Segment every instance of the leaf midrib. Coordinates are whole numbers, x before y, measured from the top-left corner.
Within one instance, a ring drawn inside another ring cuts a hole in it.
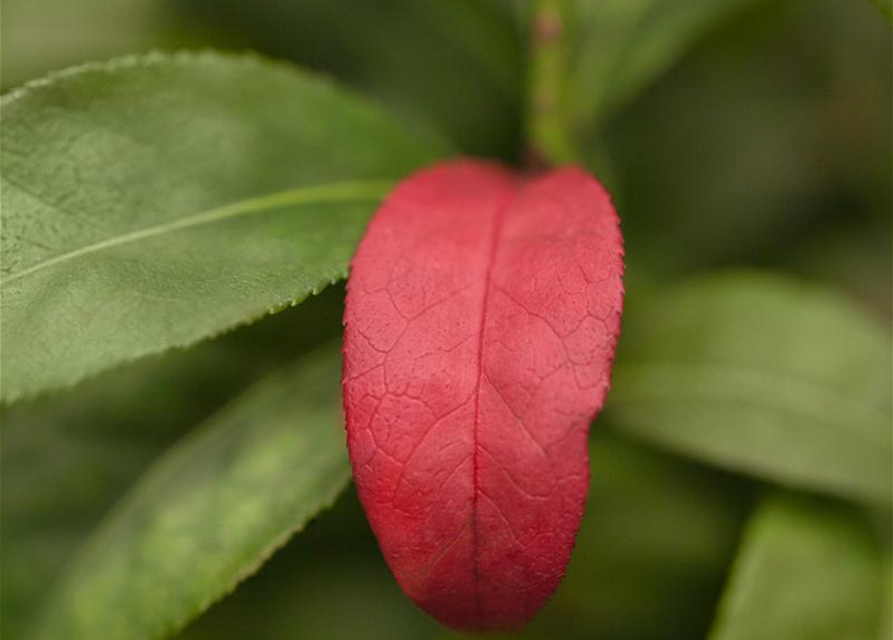
[[[493,272],[501,238],[503,225],[508,207],[515,195],[515,191],[508,188],[495,207],[490,227],[490,235],[487,247],[487,257],[483,279],[483,291],[476,352],[477,378],[474,394],[472,469],[472,497],[470,523],[472,542],[472,566],[476,612],[479,625],[486,621],[481,598],[481,588],[480,565],[481,561],[480,536],[478,521],[478,500],[480,484],[478,454],[480,447],[479,442],[480,406],[481,386],[485,376],[484,367],[484,350],[486,345],[485,336],[493,277]]]
[[[59,255],[12,274],[3,277],[4,286],[50,267],[88,255],[153,237],[159,236],[189,228],[269,211],[291,205],[321,203],[325,202],[375,200],[383,198],[393,185],[393,180],[369,180],[345,181],[299,187],[239,201],[230,204],[199,212],[103,240]]]
[[[708,397],[742,401],[753,403],[754,399],[728,389],[735,386],[730,380],[747,382],[764,390],[772,390],[784,385],[784,393],[770,392],[762,396],[765,404],[818,421],[848,436],[855,437],[871,445],[890,449],[891,443],[882,438],[875,438],[864,432],[846,428],[850,421],[845,420],[841,422],[830,418],[827,412],[816,409],[831,404],[835,405],[834,414],[843,416],[859,413],[871,424],[882,424],[886,417],[880,410],[864,402],[841,394],[831,389],[791,377],[744,369],[732,369],[718,365],[668,362],[657,362],[647,364],[631,363],[619,368],[617,378],[626,377],[632,379],[659,376],[664,383],[660,385],[649,385],[646,393],[639,391],[624,392],[624,387],[616,388],[610,397],[612,407],[631,403],[645,396],[679,398],[680,394],[667,389],[678,390],[679,381],[684,378],[697,381],[710,380],[709,391],[701,391],[703,385],[687,384],[688,388],[700,390],[684,394],[691,397]]]

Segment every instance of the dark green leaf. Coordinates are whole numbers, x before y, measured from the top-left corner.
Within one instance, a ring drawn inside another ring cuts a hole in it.
[[[340,412],[340,355],[335,343],[268,377],[177,445],[150,469],[92,536],[68,570],[57,591],[43,611],[34,637],[43,639],[90,638],[117,640],[161,637],[180,628],[253,571],[322,508],[330,505],[349,479]]]
[[[356,97],[284,65],[258,59],[206,53],[136,57],[65,71],[6,96],[2,104],[2,275],[3,399],[8,401],[65,385],[127,360],[193,343],[299,301],[344,276],[348,259],[371,211],[395,178],[436,157],[444,147],[427,136],[413,132]]]
[[[185,630],[181,637],[190,640],[288,640],[327,638],[334,640],[432,640],[443,637],[447,632],[412,603],[401,590],[385,562],[352,486],[348,487],[331,510],[274,556],[257,574],[244,582],[236,592],[213,607]]]
[[[578,44],[571,76],[575,102],[575,120],[586,128],[602,123],[605,117],[630,100],[658,75],[674,63],[710,26],[753,0],[576,0],[578,15],[576,28]]]
[[[618,427],[636,436],[708,462],[787,484],[888,504],[893,483],[891,415],[891,348],[888,332],[838,296],[779,277],[747,273],[732,273],[699,280],[665,294],[641,309],[631,299],[626,316],[628,324],[609,404]]]
[[[829,0],[748,3],[740,15],[712,29],[650,91],[611,121],[599,142],[589,148],[609,156],[618,182],[614,193],[630,256],[668,281],[682,273],[742,264],[771,266],[835,283],[839,254],[845,252],[852,272],[866,266],[870,272],[854,273],[844,284],[852,291],[878,296],[880,309],[890,309],[891,165],[891,89],[891,29],[866,2]],[[804,270],[802,254],[807,247],[816,255]],[[872,254],[879,252],[884,258],[871,269]]]
[[[870,530],[855,510],[796,497],[776,496],[767,500],[756,513],[746,533],[712,633],[711,640],[874,640],[879,637],[884,579],[880,553]]]

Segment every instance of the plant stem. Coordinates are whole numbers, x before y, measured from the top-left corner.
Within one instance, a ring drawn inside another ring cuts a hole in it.
[[[528,165],[534,170],[557,164],[573,162],[577,157],[571,129],[568,71],[570,56],[569,48],[572,5],[571,0],[536,0],[530,36],[530,54],[531,58],[526,111],[526,136],[528,143]]]

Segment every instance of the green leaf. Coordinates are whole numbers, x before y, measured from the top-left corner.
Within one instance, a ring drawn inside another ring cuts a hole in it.
[[[322,509],[330,505],[349,480],[340,409],[340,353],[334,343],[278,373],[274,373],[182,441],[149,470],[133,489],[114,509],[78,555],[42,614],[35,639],[93,638],[117,640],[161,637],[176,631],[253,572],[280,546]]]
[[[54,581],[108,510],[161,454],[185,434],[264,375],[278,369],[318,345],[340,335],[344,288],[335,285],[300,305],[258,323],[188,349],[145,359],[121,370],[110,371],[84,383],[74,392],[3,408],[2,463],[0,535],[4,551],[0,556],[0,618],[4,637],[21,638]]]
[[[858,0],[821,0],[817,2],[753,2],[706,34],[674,68],[631,107],[612,120],[591,149],[608,155],[618,180],[613,194],[622,217],[629,255],[668,281],[685,274],[734,265],[768,265],[831,283],[837,268],[840,241],[851,245],[845,257],[853,271],[865,267],[846,288],[858,294],[879,295],[879,309],[890,309],[891,281],[889,263],[891,197],[889,159],[891,133],[890,28],[871,6]],[[831,126],[827,111],[832,104],[853,114]],[[808,247],[817,255],[810,266],[803,265],[802,254]],[[871,256],[876,250],[885,262],[871,271]],[[801,82],[815,71],[815,83]]]
[[[101,376],[83,385],[77,392],[5,409],[2,449],[2,516],[0,528],[4,552],[0,558],[3,634],[20,639],[52,582],[107,510],[158,455],[210,412],[216,402],[217,392],[238,393],[238,377],[246,375],[247,368],[235,350],[223,349],[216,341],[156,362],[152,358],[121,371]]]
[[[9,401],[70,384],[116,364],[174,347],[186,346],[299,301],[345,275],[347,262],[372,210],[394,180],[445,150],[441,143],[409,128],[356,97],[290,67],[254,58],[205,53],[132,57],[62,72],[7,95],[2,103],[2,300],[4,357],[2,399]]]
[[[331,510],[274,556],[257,574],[244,582],[236,591],[200,617],[176,638],[184,640],[245,640],[247,635],[253,640],[311,640],[322,638],[337,640],[433,640],[444,636],[444,629],[412,603],[401,590],[384,560],[353,487],[348,487]]]
[[[680,57],[691,44],[714,24],[753,0],[577,0],[577,48],[570,80],[575,99],[575,121],[587,130],[599,125],[611,114],[633,98]]]
[[[731,273],[702,279],[663,294],[641,309],[630,299],[624,340],[609,404],[618,427],[638,437],[704,461],[790,485],[889,504],[893,482],[891,416],[891,349],[889,333],[839,296],[779,277],[752,273]]]
[[[761,505],[749,525],[711,635],[711,640],[818,640],[823,639],[876,640],[880,625],[884,579],[879,550],[870,530],[853,509],[791,496],[774,496]]]

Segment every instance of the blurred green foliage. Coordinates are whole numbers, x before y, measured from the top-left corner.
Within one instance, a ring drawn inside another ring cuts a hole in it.
[[[890,433],[893,200],[891,24],[866,0],[580,2],[575,32],[581,55],[572,78],[581,98],[574,125],[584,160],[611,186],[627,240],[629,329],[618,357],[617,407],[595,423],[592,441],[593,483],[587,513],[566,580],[550,604],[520,638],[670,639],[675,638],[882,638],[889,635],[892,591],[890,501],[863,506],[864,490],[893,465],[885,451]],[[255,50],[318,70],[379,100],[401,118],[437,128],[463,152],[521,162],[529,12],[527,3],[506,1],[318,0],[2,0],[3,89],[70,64],[158,47],[201,46]],[[339,334],[342,288],[337,285],[297,307],[193,349],[137,363],[82,384],[70,393],[4,408],[2,442],[2,537],[0,622],[4,637],[22,638],[96,527],[166,450],[263,377]],[[183,638],[449,638],[402,595],[382,560],[351,488],[335,504],[252,577],[182,632]],[[692,344],[707,359],[718,353],[745,369],[825,371],[835,391],[879,397],[882,445],[828,470],[815,461],[849,446],[844,412],[830,426],[843,425],[842,441],[823,439],[808,415],[790,429],[775,416],[701,404],[622,411],[625,365],[677,357]],[[732,276],[713,290],[731,323],[708,322],[698,303],[674,298],[681,281],[729,267],[772,268],[783,292],[740,294]],[[711,424],[769,429],[771,450],[750,458]],[[794,278],[831,291],[831,329],[818,322],[815,308],[789,291],[801,291]],[[661,452],[695,417],[706,438]],[[874,337],[844,348],[867,313]],[[858,499],[846,504],[811,494],[828,490]],[[776,494],[778,480],[798,488],[799,493]]]
[[[774,495],[766,498],[758,508],[744,535],[741,551],[736,561],[728,590],[724,596],[711,640],[760,640],[783,637],[793,640],[809,640],[815,638],[843,638],[872,640],[883,636],[877,622],[881,615],[885,591],[882,586],[885,568],[875,537],[863,514],[848,506],[815,499],[785,495]]]
[[[338,337],[343,287],[334,286],[298,307],[274,316],[267,321],[186,351],[144,361],[119,372],[107,373],[80,386],[78,392],[5,409],[2,439],[3,509],[0,531],[5,551],[0,557],[0,572],[4,582],[1,615],[4,631],[17,638],[63,568],[108,510],[141,477],[149,465],[196,426],[211,417],[227,399],[240,396],[255,382],[323,343]]]
[[[635,300],[626,311],[624,342],[614,373],[615,390],[606,404],[616,423],[628,433],[696,458],[798,488],[813,489],[886,506],[893,500],[893,433],[889,430],[891,410],[890,355],[893,350],[886,328],[842,297],[780,277],[754,272],[725,272],[693,279],[655,294],[640,308]]]

